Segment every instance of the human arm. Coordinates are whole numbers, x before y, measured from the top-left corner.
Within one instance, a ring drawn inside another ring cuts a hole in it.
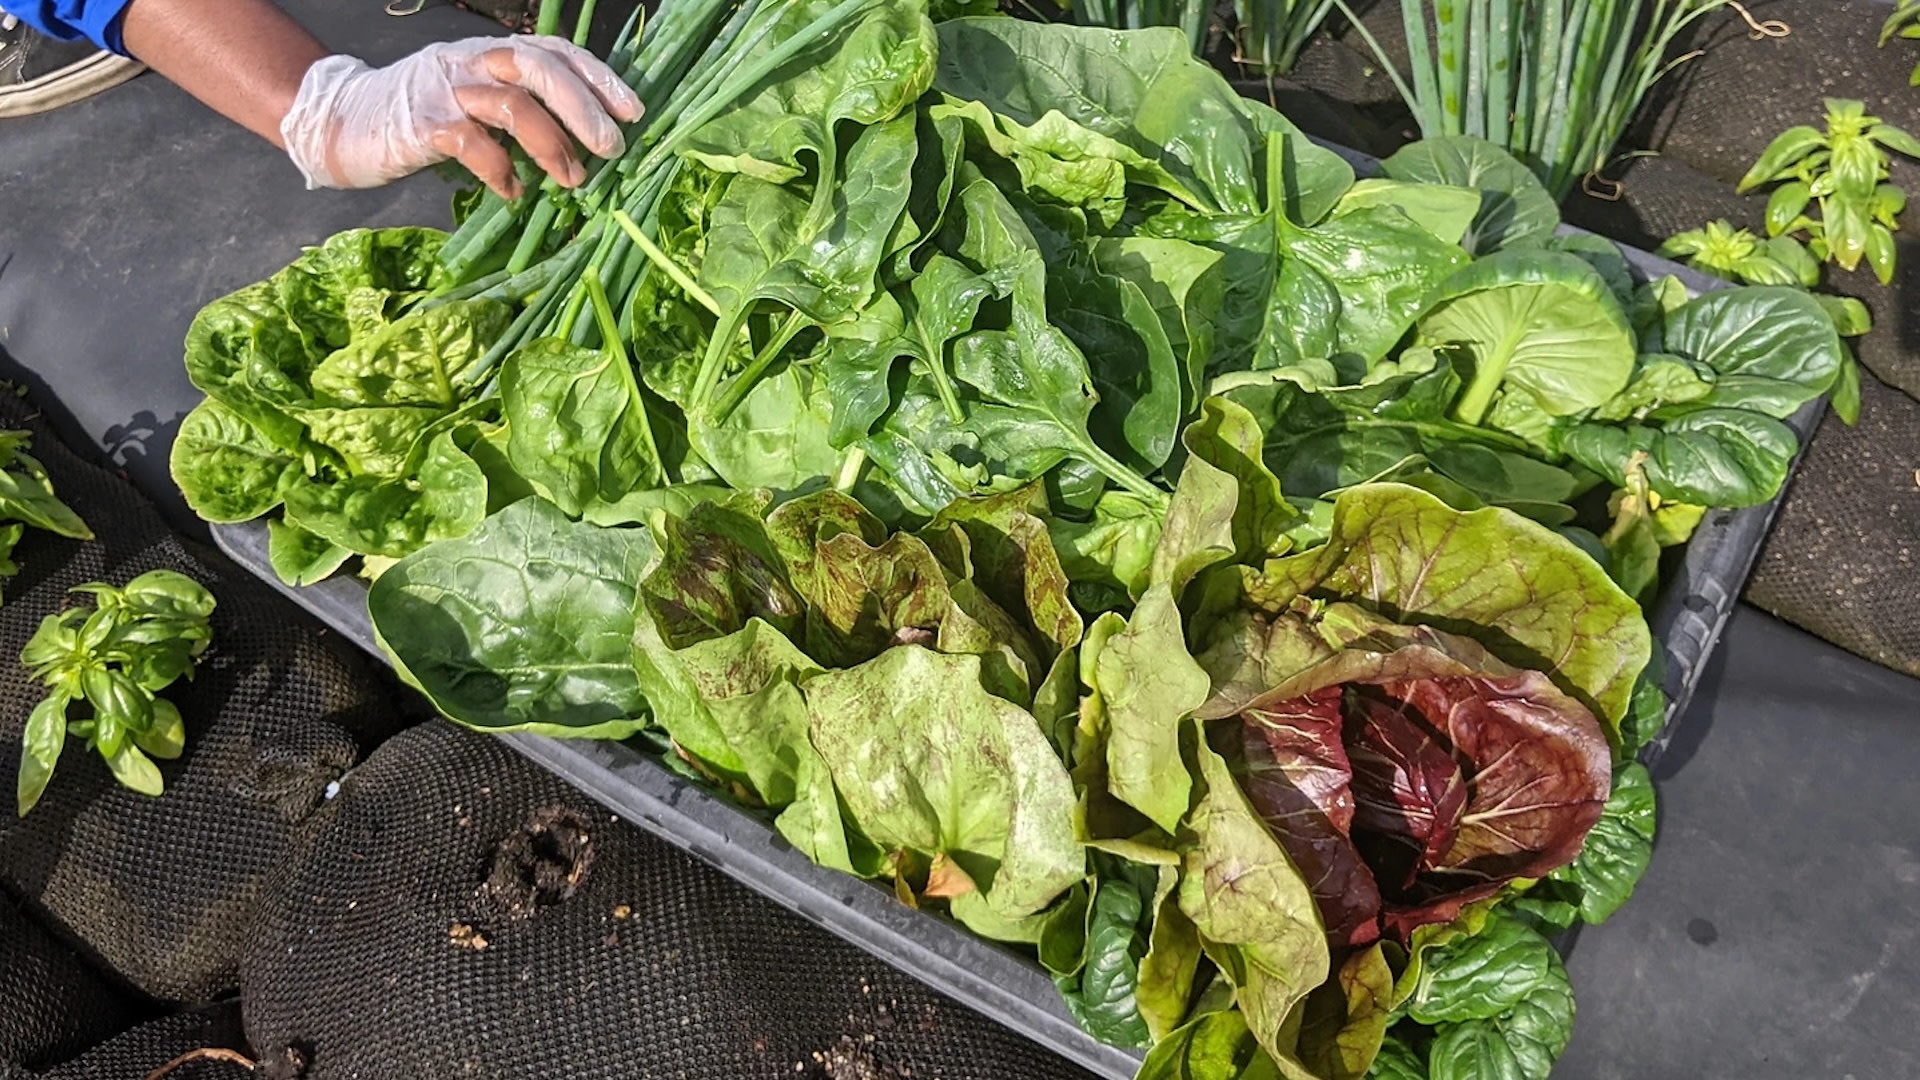
[[[585,176],[574,151],[574,139],[599,156],[618,154],[622,144],[618,123],[638,118],[639,100],[613,72],[585,51],[553,38],[479,38],[433,45],[376,70],[351,57],[334,56],[268,0],[8,0],[3,4],[37,27],[69,39],[83,35],[111,50],[132,55],[212,108],[287,151],[313,187],[372,187],[452,157],[503,196],[516,197],[521,189],[508,154],[487,129],[506,131],[558,182],[571,187]]]

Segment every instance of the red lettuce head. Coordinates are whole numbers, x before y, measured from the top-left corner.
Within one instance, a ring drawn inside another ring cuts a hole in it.
[[[1358,946],[1385,936],[1404,942],[1420,924],[1450,922],[1464,905],[1493,894],[1514,878],[1537,878],[1573,860],[1608,798],[1611,780],[1610,747],[1595,714],[1541,673],[1509,666],[1473,640],[1426,627],[1394,625],[1349,604],[1319,610],[1302,605],[1270,621],[1256,616],[1235,635],[1243,649],[1250,635],[1263,643],[1261,662],[1245,665],[1204,714],[1217,720],[1216,739],[1243,758],[1242,787],[1312,887],[1332,944]],[[1294,671],[1258,693],[1246,677],[1276,670]],[[1296,664],[1280,663],[1276,652],[1294,657]]]

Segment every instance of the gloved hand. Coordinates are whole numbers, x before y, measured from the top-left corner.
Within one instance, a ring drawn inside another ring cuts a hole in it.
[[[585,50],[559,38],[518,36],[506,38],[479,38],[432,45],[378,70],[351,56],[332,56],[316,62],[307,72],[280,129],[286,151],[305,176],[309,187],[362,188],[381,185],[446,159],[456,159],[497,194],[512,199],[522,192],[507,152],[485,128],[496,128],[515,138],[537,164],[567,188],[582,182],[584,173],[566,131],[600,157],[618,156],[625,144],[616,121],[631,122],[641,115],[641,101],[617,74]]]

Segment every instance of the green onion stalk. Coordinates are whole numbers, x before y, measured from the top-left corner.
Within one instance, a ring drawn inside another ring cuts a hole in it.
[[[1668,60],[1672,43],[1694,21],[1731,4],[1731,0],[1399,0],[1408,44],[1408,72],[1397,69],[1345,0],[1334,0],[1380,59],[1425,137],[1475,135],[1503,147],[1529,166],[1557,199],[1565,197],[1577,183],[1600,174],[1640,103],[1657,82],[1691,55]]]
[[[532,340],[553,336],[587,347],[605,346],[608,332],[632,333],[632,298],[648,275],[664,265],[657,244],[657,209],[681,166],[678,151],[691,134],[738,102],[773,71],[852,22],[876,0],[843,0],[762,52],[782,8],[802,0],[667,0],[651,20],[634,15],[616,37],[607,59],[645,105],[643,116],[625,129],[626,148],[619,158],[593,162],[583,183],[571,192],[546,179],[512,202],[487,193],[448,239],[440,255],[451,283],[426,303],[483,295],[523,305],[504,335],[459,378],[466,387],[489,387],[503,358]],[[573,40],[584,41],[594,4],[584,2]],[[541,11],[541,25],[558,19],[558,3]]]

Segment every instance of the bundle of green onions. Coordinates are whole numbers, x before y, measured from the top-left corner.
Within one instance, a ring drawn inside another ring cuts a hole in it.
[[[1687,57],[1666,58],[1672,43],[1693,21],[1729,5],[1731,0],[1399,0],[1408,44],[1408,72],[1398,71],[1344,0],[1335,0],[1379,57],[1426,138],[1463,134],[1489,140],[1529,165],[1556,198],[1565,197],[1581,179],[1599,173],[1649,89]]]
[[[487,383],[506,356],[535,339],[553,337],[591,348],[602,344],[611,326],[623,341],[632,337],[632,296],[652,266],[675,272],[654,247],[657,205],[681,166],[677,151],[687,137],[730,107],[769,74],[856,19],[874,0],[843,0],[770,48],[760,51],[780,20],[755,15],[799,0],[669,0],[650,21],[638,7],[616,38],[607,62],[638,94],[646,113],[626,131],[627,147],[620,158],[591,163],[586,181],[569,192],[549,179],[533,187],[531,163],[520,165],[529,193],[511,202],[489,193],[481,196],[442,249],[440,257],[452,284],[429,304],[486,295],[524,305],[510,327],[458,380],[469,388]],[[573,40],[583,44],[594,9],[591,0],[582,9]],[[550,16],[543,11],[541,29],[551,29]],[[597,318],[582,318],[591,301]]]

